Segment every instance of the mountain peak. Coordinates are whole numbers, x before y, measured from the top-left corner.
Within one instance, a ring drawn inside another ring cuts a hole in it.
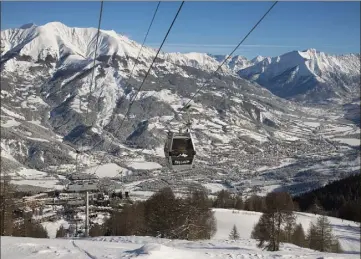
[[[252,63],[256,63],[261,61],[265,59],[267,57],[264,57],[260,55],[257,56],[251,60]]]

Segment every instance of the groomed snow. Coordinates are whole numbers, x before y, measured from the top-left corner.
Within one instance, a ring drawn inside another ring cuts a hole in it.
[[[130,167],[139,170],[148,170],[159,169],[163,167],[159,164],[155,162],[145,162],[142,161],[138,162],[132,162],[127,165]]]
[[[83,172],[89,174],[93,174],[96,169],[96,174],[96,175],[101,178],[104,177],[117,177],[121,176],[122,171],[123,172],[123,176],[131,173],[131,171],[121,167],[114,163],[110,163],[108,164],[100,165],[99,167],[93,167],[86,170]]]

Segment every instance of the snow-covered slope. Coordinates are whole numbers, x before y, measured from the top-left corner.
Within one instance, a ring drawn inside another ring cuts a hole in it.
[[[257,62],[253,65],[238,71],[238,74],[242,77],[256,82],[270,90],[275,94],[281,97],[292,98],[309,102],[332,101],[345,101],[360,95],[360,54],[355,54],[343,55],[337,56],[319,52],[314,49],[310,49],[303,51],[295,51],[271,58],[259,58]]]
[[[88,239],[42,239],[11,237],[1,237],[1,258],[28,259],[32,258],[43,259],[56,255],[60,259],[66,258],[83,259],[93,258],[102,259],[119,258],[170,259],[182,259],[187,258],[191,259],[226,258],[243,258],[247,259],[256,258],[317,258],[359,258],[359,246],[360,242],[359,229],[355,223],[331,218],[331,223],[335,234],[338,238],[345,252],[341,254],[325,253],[303,248],[290,244],[282,244],[279,252],[269,252],[256,247],[257,241],[250,238],[252,228],[254,223],[258,221],[260,213],[241,211],[234,213],[230,210],[223,210],[217,209],[215,213],[218,229],[215,237],[211,240],[192,241],[180,240],[172,240],[157,238],[136,236],[126,237],[96,237]],[[297,213],[298,221],[302,223],[304,228],[307,229],[310,221],[314,221],[317,216],[303,213]],[[228,235],[234,223],[237,225],[241,238],[236,241],[228,240]]]
[[[227,239],[234,224],[236,226],[242,239],[250,238],[253,227],[258,221],[262,213],[249,211],[222,209],[214,209],[216,220],[217,218],[217,231],[213,239]],[[333,233],[340,243],[345,253],[355,254],[360,253],[360,224],[355,222],[332,217],[328,217],[329,220],[332,227]],[[301,224],[305,232],[308,230],[311,222],[316,223],[318,215],[309,213],[295,212],[297,224]]]

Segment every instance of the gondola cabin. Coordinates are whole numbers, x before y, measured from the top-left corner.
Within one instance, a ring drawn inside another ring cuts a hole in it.
[[[180,133],[168,132],[168,136],[164,148],[165,156],[168,167],[176,171],[185,170],[193,168],[194,160],[196,153],[191,133],[189,132]]]

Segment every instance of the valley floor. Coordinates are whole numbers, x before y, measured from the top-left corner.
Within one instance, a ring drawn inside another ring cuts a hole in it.
[[[139,237],[135,236],[125,237],[98,237],[86,239],[43,239],[12,237],[1,237],[1,259],[29,259],[33,258],[40,259],[56,258],[61,259],[69,258],[76,259],[121,259],[130,258],[157,259],[182,259],[225,258],[230,259],[255,258],[360,258],[360,229],[358,223],[334,218],[330,218],[334,233],[339,240],[345,252],[341,254],[323,253],[303,248],[290,244],[281,244],[281,251],[275,252],[265,251],[257,247],[257,241],[249,238],[254,223],[256,223],[261,213],[245,211],[236,211],[221,209],[215,209],[215,215],[217,219],[217,234],[210,240],[192,241],[163,239],[151,237]],[[297,220],[306,230],[310,222],[316,220],[317,215],[302,213],[297,213]],[[241,240],[233,241],[227,239],[233,224],[236,224],[241,236]]]

